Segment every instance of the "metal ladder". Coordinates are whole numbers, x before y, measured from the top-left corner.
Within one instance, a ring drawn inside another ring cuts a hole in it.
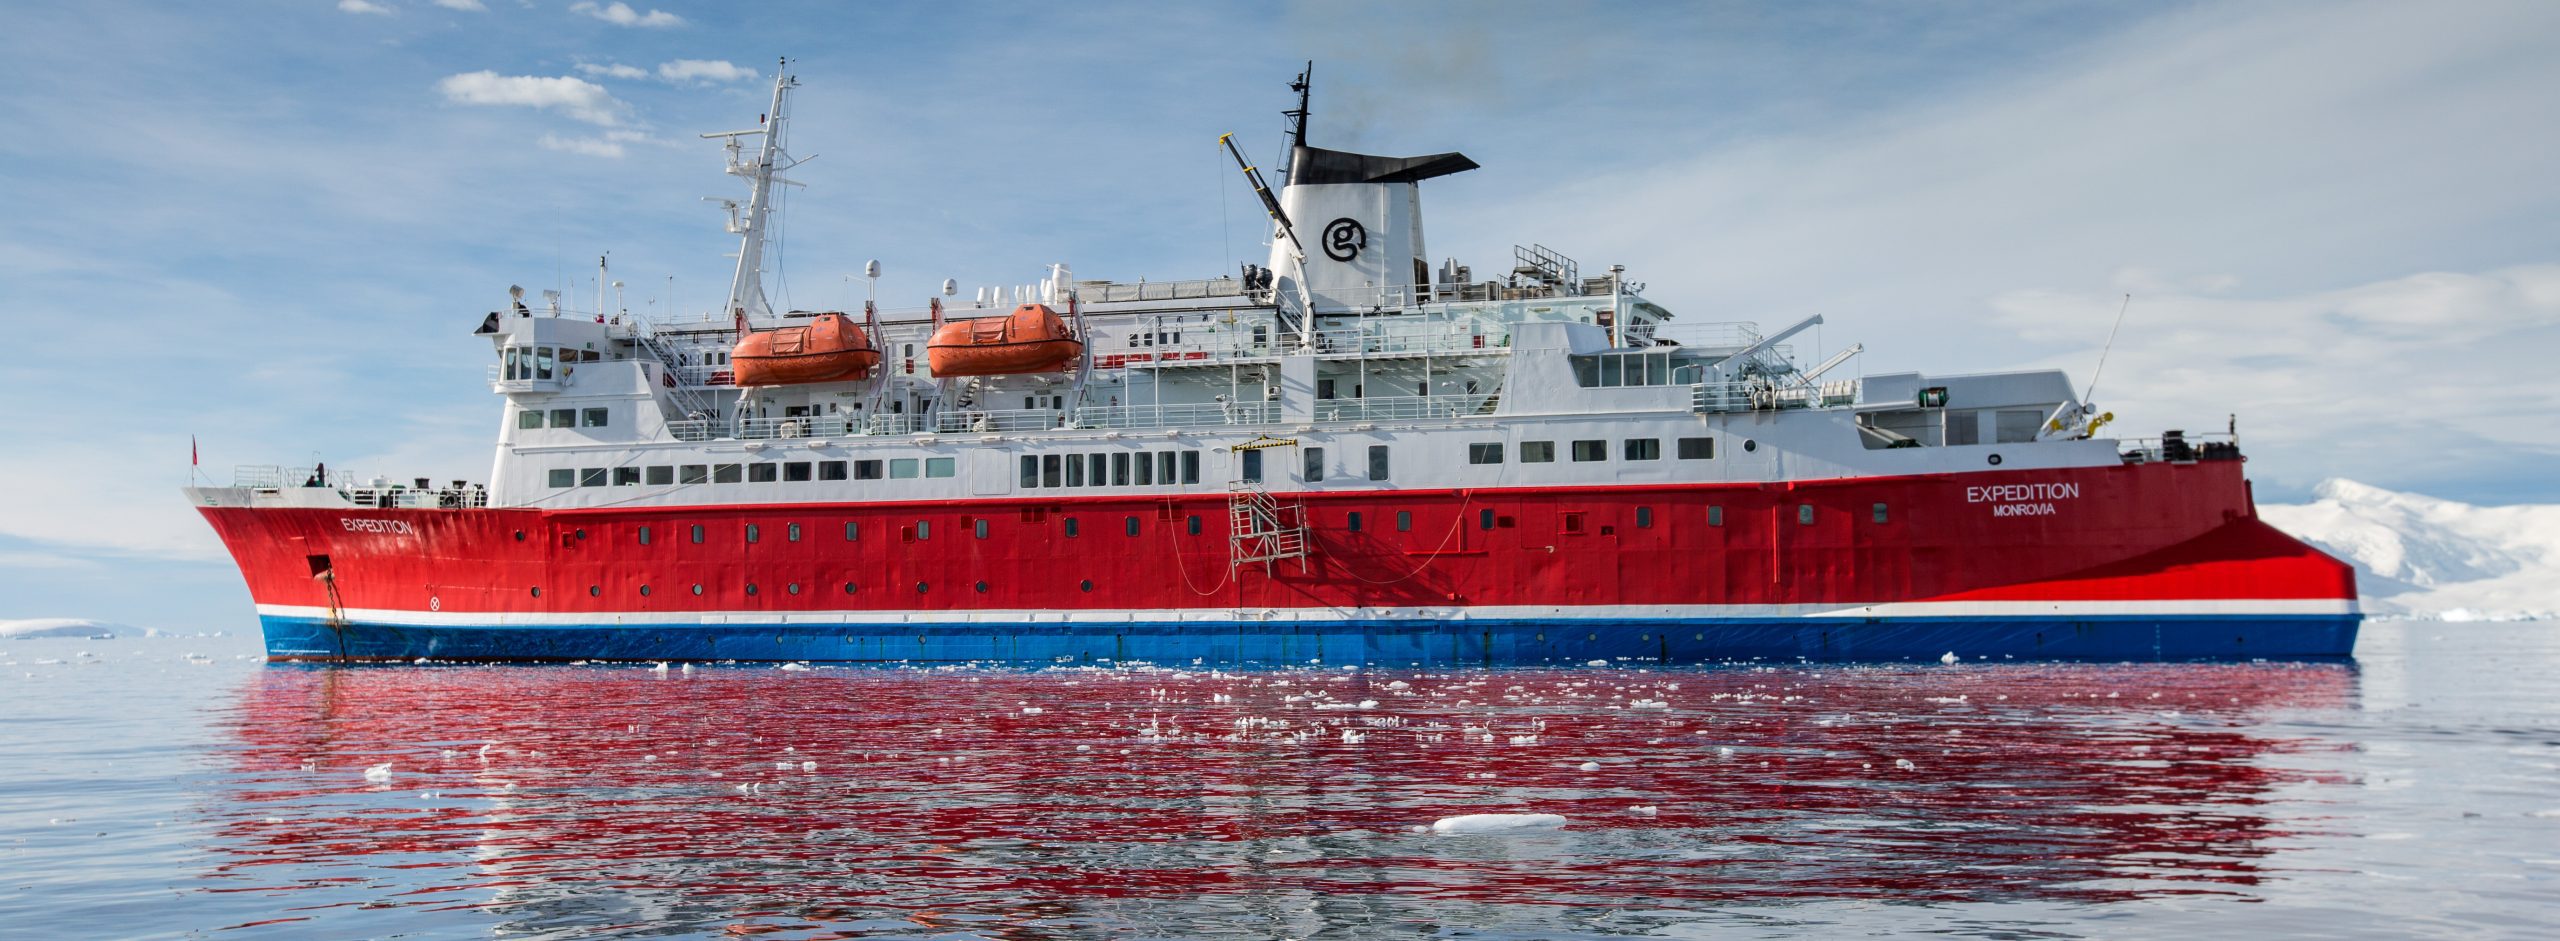
[[[708,398],[688,387],[678,363],[679,359],[673,350],[653,335],[638,336],[639,345],[654,358],[666,375],[674,379],[674,384],[666,388],[669,396],[687,420],[698,416],[717,418],[716,409]]]
[[[1282,506],[1269,492],[1253,484],[1240,481],[1231,486],[1229,527],[1232,568],[1258,562],[1264,564],[1267,574],[1280,560],[1299,559],[1303,571],[1308,553],[1306,528],[1300,506]]]

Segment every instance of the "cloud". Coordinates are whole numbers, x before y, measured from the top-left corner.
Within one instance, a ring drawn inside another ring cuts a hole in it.
[[[709,84],[755,79],[759,76],[755,69],[739,66],[724,60],[679,59],[660,64],[656,70],[660,78],[673,83],[694,82]]]
[[[616,63],[601,65],[590,63],[579,63],[576,68],[587,75],[619,79],[635,80],[648,78],[651,74],[648,70],[633,66]]]
[[[342,12],[353,14],[380,15],[389,15],[395,12],[392,8],[366,0],[339,0],[335,7]]]
[[[593,2],[582,1],[569,7],[572,12],[580,13],[605,22],[624,27],[655,28],[668,28],[684,25],[685,21],[677,15],[654,9],[643,14],[636,11],[626,3],[616,2],[600,6]]]
[[[579,121],[608,127],[620,125],[630,106],[610,95],[602,86],[574,77],[502,76],[490,70],[452,75],[440,81],[437,87],[450,101],[463,104],[529,107],[554,110]]]
[[[433,0],[434,5],[444,8],[461,11],[483,12],[487,9],[480,0]]]
[[[544,134],[537,142],[539,146],[549,150],[597,157],[617,159],[626,155],[622,144],[597,138],[564,138],[551,134]]]

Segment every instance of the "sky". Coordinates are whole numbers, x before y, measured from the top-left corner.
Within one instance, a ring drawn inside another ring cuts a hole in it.
[[[1423,185],[1431,252],[1491,272],[1521,243],[1546,244],[1596,271],[1617,263],[1683,322],[1826,320],[1803,355],[1865,343],[1859,373],[2064,368],[2093,394],[2127,436],[2237,424],[2261,501],[2298,500],[2332,476],[2473,503],[2560,502],[2560,378],[2560,4],[2526,2],[1394,4],[561,3],[508,0],[0,5],[0,314],[12,341],[0,389],[25,422],[0,450],[0,617],[80,616],[175,630],[250,629],[249,600],[214,539],[180,495],[192,439],[217,483],[237,464],[329,464],[393,478],[486,479],[501,406],[483,380],[491,351],[468,333],[514,283],[593,306],[595,257],[608,252],[631,309],[659,320],[699,317],[723,298],[735,245],[710,197],[740,193],[704,132],[754,126],[782,56],[796,77],[791,150],[807,159],[784,203],[776,303],[811,309],[858,305],[863,261],[881,260],[884,305],[913,306],[951,277],[964,286],[1028,283],[1057,261],[1088,278],[1201,279],[1263,258],[1259,213],[1215,139],[1229,131],[1266,166],[1279,154],[1290,77],[1316,61],[1311,144],[1392,155],[1464,151],[1484,168]]]

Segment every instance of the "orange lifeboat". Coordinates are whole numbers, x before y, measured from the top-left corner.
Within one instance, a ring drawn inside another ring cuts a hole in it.
[[[860,380],[868,377],[881,357],[861,328],[838,312],[817,315],[808,324],[752,333],[739,340],[730,356],[737,386],[765,386]]]
[[[987,317],[949,322],[935,331],[928,343],[928,364],[934,376],[969,376],[1008,375],[1056,371],[1067,367],[1083,354],[1083,346],[1056,311],[1044,304],[1025,304],[1003,317]]]

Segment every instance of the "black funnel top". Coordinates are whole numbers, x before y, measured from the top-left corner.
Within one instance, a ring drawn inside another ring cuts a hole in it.
[[[1415,157],[1386,157],[1331,150],[1302,145],[1294,148],[1288,182],[1292,185],[1378,183],[1408,183],[1480,168],[1473,160],[1455,152]]]

